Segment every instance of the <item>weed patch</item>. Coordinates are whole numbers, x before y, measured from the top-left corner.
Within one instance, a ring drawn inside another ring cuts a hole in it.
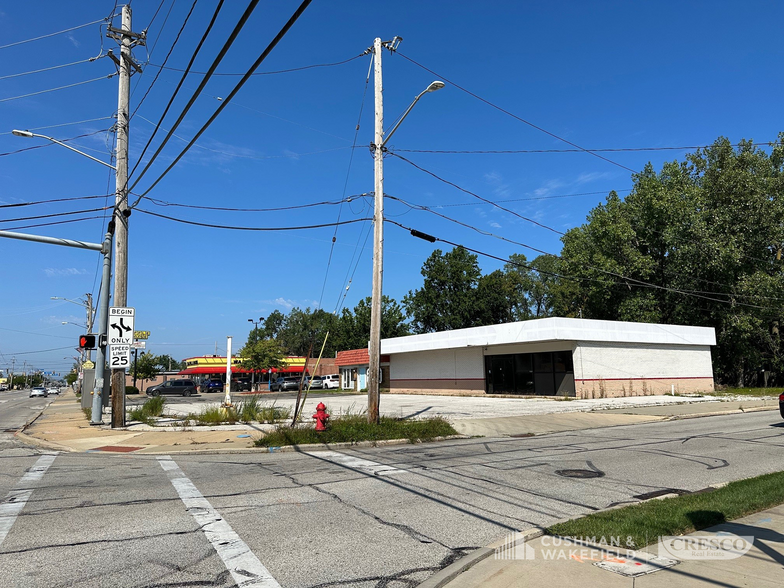
[[[165,398],[160,396],[147,399],[141,407],[136,407],[130,410],[128,415],[131,420],[139,421],[149,425],[155,425],[155,417],[158,417],[162,415],[165,402]]]

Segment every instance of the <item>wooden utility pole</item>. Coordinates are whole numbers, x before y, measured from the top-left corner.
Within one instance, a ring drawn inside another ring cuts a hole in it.
[[[133,46],[144,43],[145,35],[131,32],[131,9],[127,4],[122,10],[122,26],[119,30],[109,26],[107,34],[121,44],[121,55],[118,63],[119,71],[119,84],[116,132],[116,195],[114,219],[115,223],[115,249],[114,306],[121,307],[127,306],[128,255],[128,218],[130,214],[128,207],[128,159],[130,86],[131,68],[141,73],[141,68],[134,62],[131,51]],[[125,369],[113,369],[111,378],[112,400],[112,427],[121,427],[125,425]]]
[[[368,397],[367,419],[371,423],[379,423],[379,408],[380,396],[379,385],[381,309],[383,270],[383,233],[384,225],[383,208],[384,204],[383,177],[383,107],[382,66],[381,58],[382,50],[382,40],[376,37],[374,44],[375,128],[375,144],[374,230],[371,314],[369,349]]]

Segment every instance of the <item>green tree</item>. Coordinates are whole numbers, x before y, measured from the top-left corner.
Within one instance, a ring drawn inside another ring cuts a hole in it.
[[[474,326],[478,323],[479,317],[477,305],[477,285],[481,274],[476,255],[469,252],[464,247],[459,246],[444,254],[437,248],[426,260],[421,270],[424,280],[422,288],[408,293],[403,300],[407,315],[415,332],[422,333],[464,328]]]
[[[264,319],[262,327],[259,327],[259,338],[264,339],[277,338],[280,331],[284,324],[286,319],[285,315],[278,310],[274,310]]]
[[[779,379],[784,371],[784,360],[778,330],[784,308],[781,293],[784,286],[784,270],[780,253],[784,237],[784,133],[768,153],[743,140],[736,149],[722,137],[711,146],[688,155],[685,161],[666,163],[658,173],[649,165],[633,177],[634,189],[623,201],[614,193],[590,213],[586,224],[568,232],[563,238],[561,273],[577,278],[568,283],[562,279],[563,313],[594,318],[711,326],[716,329],[717,348],[714,354],[714,373],[720,381],[741,385],[754,382],[761,368],[777,371]]]
[[[135,374],[136,378],[142,381],[153,378],[164,370],[160,364],[159,357],[149,352],[145,352],[137,356],[130,366],[130,374]]]
[[[352,313],[345,308],[339,322],[338,332],[335,343],[339,350],[367,348],[370,335],[372,297],[366,297],[358,302]],[[381,313],[381,338],[389,338],[405,336],[410,334],[409,328],[405,321],[405,315],[403,309],[397,301],[383,294]]]
[[[287,316],[277,335],[277,340],[288,354],[302,356],[307,355],[312,346],[314,356],[318,354],[327,332],[331,332],[324,351],[325,357],[334,356],[336,349],[332,337],[337,331],[338,325],[338,318],[332,314],[320,309],[312,311],[308,308],[304,310],[294,307]]]
[[[247,344],[241,348],[238,354],[242,359],[242,366],[246,369],[252,370],[258,373],[265,369],[274,368],[279,368],[284,366],[285,353],[283,349],[277,341],[273,339],[262,339]]]
[[[78,374],[76,371],[72,371],[70,372],[64,376],[65,383],[69,386],[73,386],[74,382],[78,379]]]
[[[168,354],[165,354],[156,356],[155,360],[162,371],[179,371],[186,368],[185,363],[176,360]]]

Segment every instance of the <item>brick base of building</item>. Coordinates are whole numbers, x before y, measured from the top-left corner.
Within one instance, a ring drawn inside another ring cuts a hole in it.
[[[641,379],[605,380],[601,379],[593,380],[575,380],[576,397],[585,399],[600,398],[610,398],[661,395],[674,393],[681,394],[710,393],[715,390],[713,378],[639,378]]]

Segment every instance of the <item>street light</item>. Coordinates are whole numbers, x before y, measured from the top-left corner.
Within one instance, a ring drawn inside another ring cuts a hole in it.
[[[65,325],[69,324],[81,327],[85,329],[89,328],[87,326],[87,325],[82,324],[68,321],[62,321],[61,324]]]
[[[263,321],[263,317],[260,317],[258,321],[256,321],[253,319],[246,319],[250,322],[254,324],[254,341],[258,340],[257,339],[258,334],[257,332],[259,323]],[[255,372],[256,371],[252,370],[252,390],[255,391]]]
[[[375,174],[374,205],[374,234],[370,337],[369,342],[368,405],[367,413],[369,423],[379,423],[380,379],[380,337],[382,301],[383,251],[383,225],[384,221],[383,206],[384,193],[383,186],[383,157],[386,144],[419,100],[423,95],[443,88],[445,84],[440,81],[433,81],[425,90],[418,94],[399,120],[385,137],[383,127],[383,95],[381,67],[382,44],[393,50],[400,39],[397,37],[384,45],[379,37],[374,42],[375,110],[374,165]]]
[[[12,130],[12,134],[19,137],[30,138],[41,138],[50,141],[82,155],[88,158],[112,169],[115,170],[116,168],[110,164],[83,152],[63,142],[51,137],[24,130],[18,130]]]

